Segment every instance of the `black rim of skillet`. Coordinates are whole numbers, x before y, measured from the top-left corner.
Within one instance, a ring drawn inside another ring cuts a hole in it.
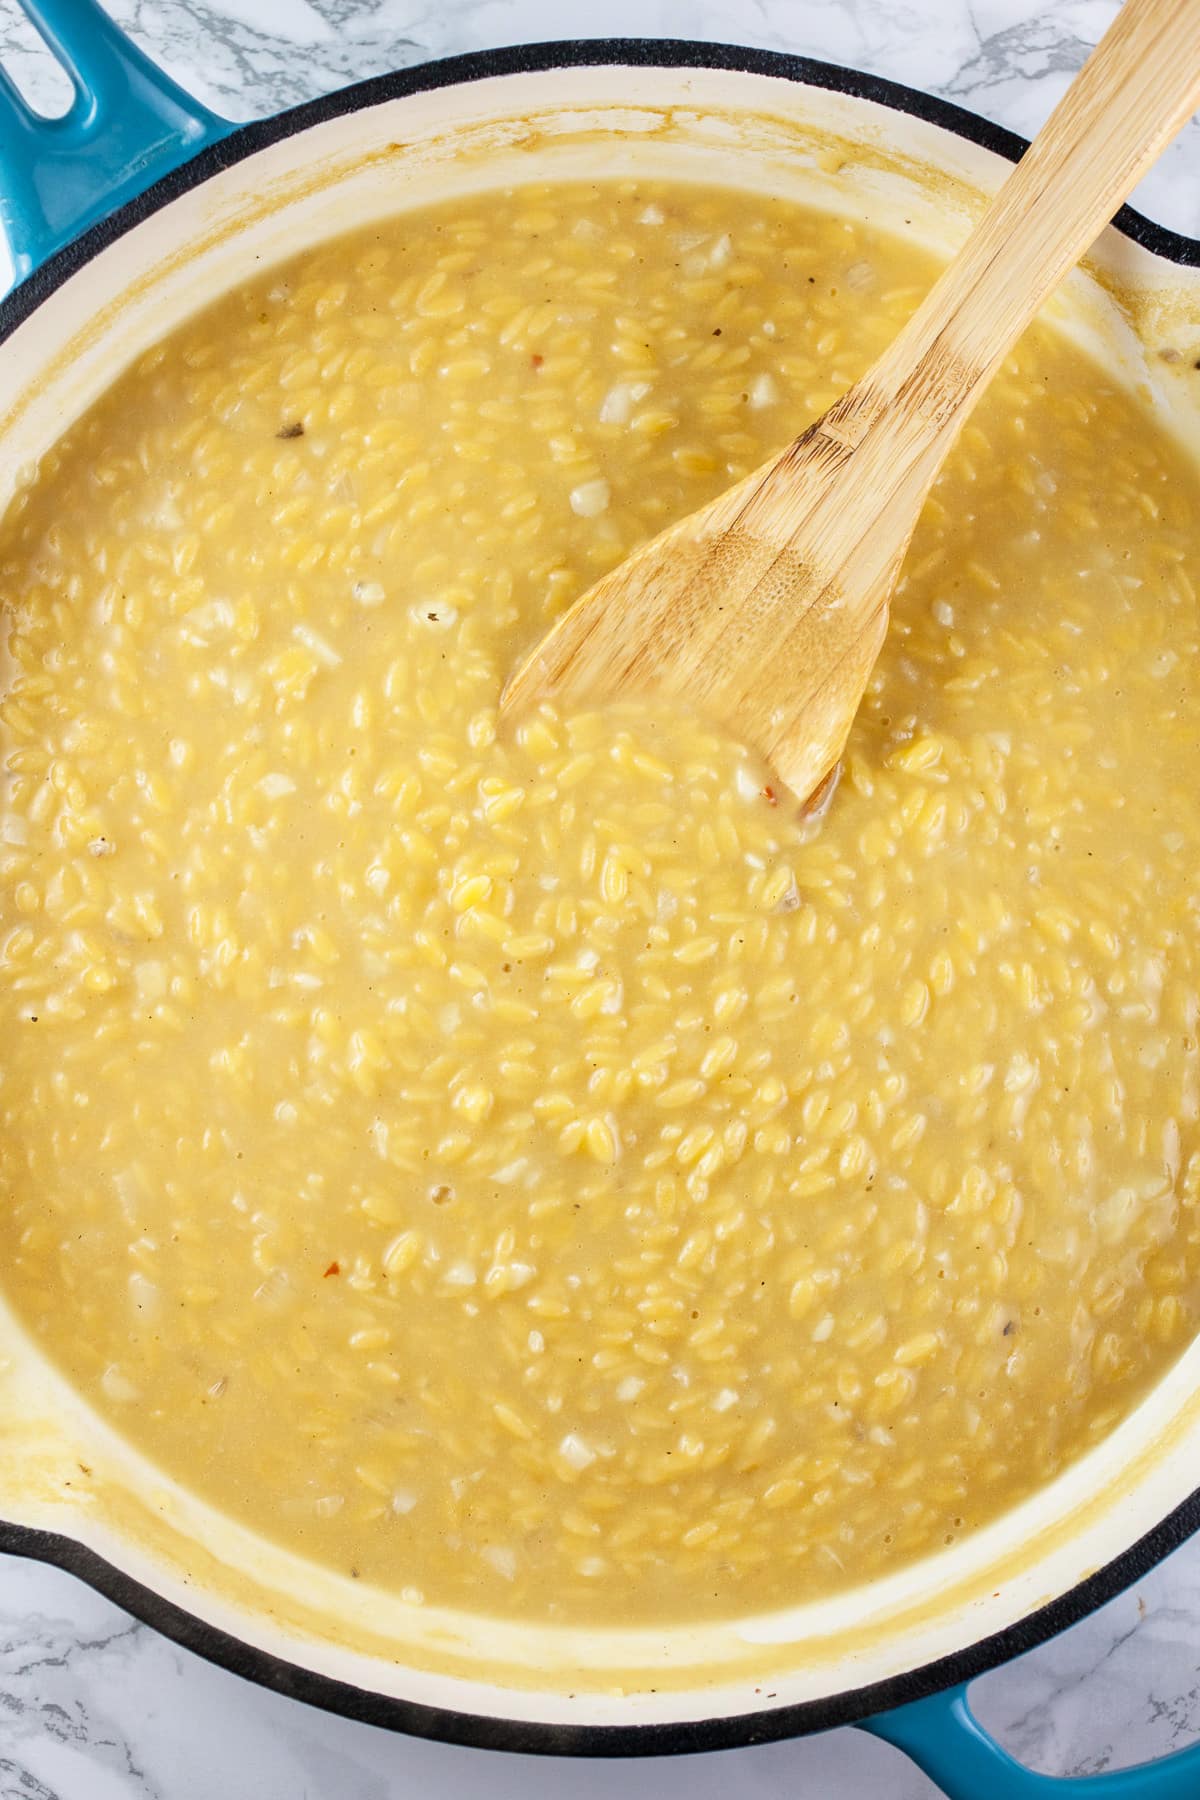
[[[764,1743],[857,1722],[972,1679],[1044,1642],[1122,1592],[1200,1528],[1199,1490],[1109,1564],[1051,1603],[996,1634],[908,1673],[811,1701],[776,1707],[767,1682],[753,1689],[763,1708],[732,1716],[636,1725],[583,1725],[466,1713],[382,1695],[312,1672],[245,1643],[164,1598],[69,1536],[0,1521],[0,1552],[44,1562],[72,1574],[158,1632],[215,1664],[278,1693],[375,1726],[461,1746],[545,1755],[607,1757],[697,1753]],[[248,123],[157,182],[51,257],[0,304],[0,342],[7,338],[49,295],[116,239],[182,194],[265,147],[337,116],[413,94],[498,76],[588,66],[716,69],[777,77],[875,102],[934,124],[1016,162],[1027,140],[953,104],[885,79],[795,55],[684,40],[596,39],[499,49],[430,62],[361,82],[264,120]],[[1200,267],[1200,242],[1159,226],[1126,205],[1115,217],[1115,227],[1145,250],[1180,265]]]

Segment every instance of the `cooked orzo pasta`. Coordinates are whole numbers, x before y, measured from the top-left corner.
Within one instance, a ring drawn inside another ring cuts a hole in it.
[[[528,1618],[652,1620],[734,1613],[839,1589],[957,1538],[1048,1479],[1116,1423],[1190,1338],[1200,1300],[1197,503],[1193,472],[1106,375],[1048,331],[1035,332],[998,377],[927,506],[833,806],[816,829],[777,802],[763,768],[704,722],[639,708],[497,723],[497,692],[515,656],[600,570],[759,461],[848,385],[911,310],[932,268],[901,243],[761,197],[649,184],[529,188],[407,217],[307,255],[222,301],[141,360],[47,457],[0,533],[8,676],[0,713],[0,1217],[5,1292],[37,1339],[121,1431],[216,1503],[314,1558],[415,1596]]]

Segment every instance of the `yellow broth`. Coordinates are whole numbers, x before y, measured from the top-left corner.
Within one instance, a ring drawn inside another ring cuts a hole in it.
[[[995,381],[927,505],[832,808],[816,830],[776,801],[765,769],[705,721],[634,707],[497,724],[497,695],[514,658],[601,570],[758,463],[856,378],[910,312],[934,272],[909,246],[783,202],[677,184],[524,188],[402,218],[310,253],[223,299],[142,359],[48,456],[0,531],[0,598],[12,669],[0,708],[0,1233],[4,1291],[40,1344],[120,1432],[217,1505],[321,1562],[426,1601],[558,1621],[701,1619],[844,1590],[958,1538],[1043,1484],[1114,1427],[1191,1338],[1200,1297],[1197,871],[1200,849],[1196,477],[1111,377],[1047,330],[1034,331]]]

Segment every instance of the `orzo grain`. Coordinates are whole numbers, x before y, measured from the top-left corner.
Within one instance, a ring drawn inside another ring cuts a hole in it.
[[[496,726],[496,694],[515,653],[601,569],[750,467],[854,378],[910,309],[932,271],[905,247],[779,202],[649,184],[494,195],[323,248],[228,298],[146,358],[52,452],[0,535],[10,679],[0,706],[0,1167],[5,1288],[36,1336],[118,1426],[208,1497],[310,1554],[401,1592],[534,1618],[706,1616],[795,1600],[869,1577],[971,1528],[1051,1476],[1122,1415],[1190,1338],[1200,1303],[1198,619],[1193,475],[1106,376],[1052,336],[1035,332],[1000,376],[928,505],[835,802],[819,831],[800,828],[747,755],[699,722],[633,709]]]

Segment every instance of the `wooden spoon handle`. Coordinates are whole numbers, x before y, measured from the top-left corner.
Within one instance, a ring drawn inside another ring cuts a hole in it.
[[[965,415],[976,394],[1051,293],[1097,237],[1140,178],[1200,104],[1200,0],[1128,0],[1032,146],[1003,185],[970,240],[866,378],[877,402],[894,401],[901,392],[917,416],[941,416],[946,426]]]

